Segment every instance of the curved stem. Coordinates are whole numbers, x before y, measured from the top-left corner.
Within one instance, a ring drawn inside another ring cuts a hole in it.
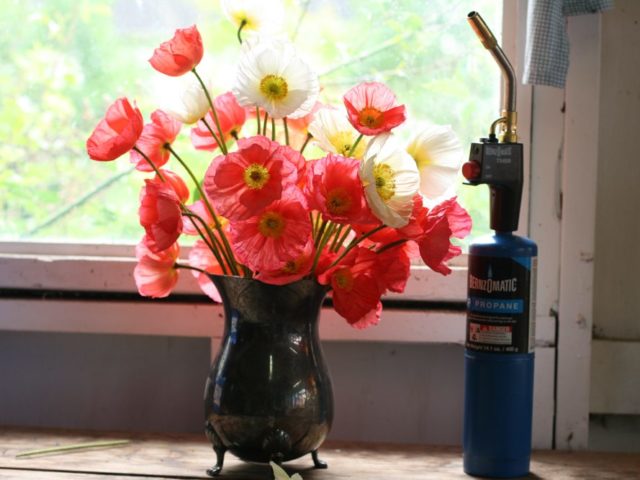
[[[210,133],[213,137],[221,151],[221,152],[225,152],[224,151],[223,147],[221,147],[222,141],[215,133],[212,128],[207,121],[205,117],[204,116],[201,120],[204,124]]]
[[[265,136],[266,136],[267,128],[268,122],[267,124],[268,116],[268,112],[265,111],[263,123],[263,130],[262,135]]]
[[[283,120],[283,124],[285,136],[285,142],[288,147],[290,145],[289,136],[289,131],[288,127],[287,118],[285,117],[283,117],[282,122]]]
[[[347,155],[347,157],[351,157],[351,156],[355,150],[362,139],[364,135],[362,134],[360,134],[356,140],[352,145]]]
[[[344,232],[340,238],[335,246],[335,248],[332,248],[332,251],[337,252],[342,245],[343,245],[346,240],[346,239],[352,230],[349,226]]]
[[[222,142],[223,137],[224,138],[216,110],[207,88],[202,79],[198,73],[195,67],[192,70],[203,90],[213,114],[214,119],[218,132],[219,137]],[[223,153],[227,154],[226,146],[224,143],[220,143],[220,147]]]
[[[247,20],[246,19],[242,19],[239,28],[237,32],[237,37],[240,44],[242,45],[243,42],[242,41],[241,33],[243,29],[247,24]]]
[[[150,159],[145,153],[136,146],[132,148],[138,153],[145,159],[155,172],[162,181],[166,183],[166,180],[159,169],[158,168]]]
[[[317,248],[322,237],[329,222],[328,220],[323,220],[321,225],[317,231],[316,236],[315,234],[314,244],[316,248]]]
[[[225,265],[229,265],[229,260],[223,247],[220,242],[216,237],[214,233],[207,224],[205,220],[198,215],[191,211],[187,207],[183,207],[183,215],[188,217],[201,238],[205,243],[215,257],[222,269],[225,276],[229,273]],[[195,220],[197,220],[201,223],[205,230],[209,239],[207,240],[204,233],[198,225],[197,225]],[[221,251],[224,256],[224,261],[221,255]]]
[[[345,249],[342,253],[329,267],[330,268],[336,265],[346,256],[348,252],[364,240],[370,236],[387,227],[383,224],[373,229],[359,237],[356,237]]]
[[[261,133],[261,127],[260,114],[260,110],[258,106],[256,106],[256,111],[257,129],[257,135],[260,135]]]
[[[340,237],[345,226],[344,224],[340,224],[335,230],[335,234],[332,242],[330,248],[329,246],[329,251],[333,251],[337,244]]]
[[[208,274],[209,273],[204,270],[199,268],[184,264],[181,264],[175,263],[173,268],[180,269],[186,269],[196,271],[201,273]]]
[[[304,154],[303,153],[309,142],[313,137],[314,136],[310,133],[307,133],[307,135],[306,139],[303,144],[300,150],[300,154]]]
[[[215,228],[219,233],[220,237],[224,244],[226,252],[225,257],[229,258],[229,267],[234,275],[239,275],[234,257],[233,252],[215,212],[208,198],[197,179],[189,167],[173,149],[170,145],[165,146],[171,153],[181,164],[185,169],[193,181],[206,207],[214,222]]]
[[[311,270],[312,274],[314,272],[319,262],[320,257],[323,250],[335,230],[336,224],[330,223],[328,227],[322,236],[318,245],[317,246],[316,252]]]
[[[398,246],[402,245],[408,241],[408,239],[402,239],[390,243],[379,248],[375,253],[379,254],[385,251],[389,250]]]

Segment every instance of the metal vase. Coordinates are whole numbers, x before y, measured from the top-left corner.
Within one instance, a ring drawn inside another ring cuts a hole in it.
[[[333,398],[330,376],[324,360],[318,334],[318,317],[327,289],[313,280],[301,280],[287,285],[277,286],[246,278],[210,275],[224,302],[225,326],[221,347],[209,373],[205,389],[205,431],[217,456],[217,464],[206,472],[215,477],[221,472],[226,450],[245,461],[281,463],[311,453],[316,468],[327,468],[318,458],[317,451],[329,432],[333,416]]]

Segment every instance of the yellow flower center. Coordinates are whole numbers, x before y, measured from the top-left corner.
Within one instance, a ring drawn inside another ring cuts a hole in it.
[[[370,107],[365,107],[359,114],[359,120],[361,124],[370,128],[376,128],[380,127],[383,122],[384,117],[382,112],[374,108]]]
[[[243,30],[257,30],[259,25],[255,18],[249,16],[247,12],[242,10],[240,10],[232,13],[232,17],[235,24],[239,27],[244,23]]]
[[[260,91],[266,98],[272,101],[275,100],[280,100],[287,96],[288,90],[288,85],[285,79],[282,77],[270,74],[263,78],[260,83]]]
[[[382,163],[374,166],[374,176],[377,193],[384,201],[387,201],[393,197],[395,193],[395,171],[387,164]]]
[[[327,193],[326,200],[326,207],[329,212],[334,215],[341,215],[348,211],[352,205],[352,201],[349,195],[344,189],[340,188],[336,188]]]
[[[339,288],[348,291],[352,290],[353,284],[353,277],[351,271],[345,268],[337,271],[334,275],[334,278]]]
[[[285,226],[285,221],[283,216],[276,212],[270,211],[263,214],[258,223],[258,229],[260,233],[264,236],[274,238],[279,238],[282,234],[284,230]]]
[[[420,150],[417,146],[413,144],[407,147],[407,151],[414,160],[419,170],[421,170],[430,165],[434,164],[433,158],[426,151]]]
[[[340,131],[328,138],[328,139],[331,144],[335,148],[337,153],[346,157],[348,155],[355,140],[353,133],[346,131]],[[366,146],[365,142],[360,142],[352,154],[352,157],[357,158],[361,158],[364,153]]]
[[[262,165],[258,164],[252,164],[244,170],[244,180],[247,186],[251,189],[261,189],[269,181],[270,175],[266,167]]]

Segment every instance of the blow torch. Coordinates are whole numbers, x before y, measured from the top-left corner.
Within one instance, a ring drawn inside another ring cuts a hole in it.
[[[467,15],[469,23],[502,70],[503,91],[501,116],[490,125],[488,137],[471,144],[469,160],[463,166],[463,174],[469,185],[488,184],[490,192],[490,226],[495,234],[475,240],[469,247],[465,357],[465,384],[463,444],[465,473],[485,477],[513,478],[526,475],[529,471],[531,449],[535,333],[535,297],[537,246],[530,239],[514,235],[518,225],[523,183],[523,146],[517,138],[516,90],[515,72],[488,26],[476,11]]]

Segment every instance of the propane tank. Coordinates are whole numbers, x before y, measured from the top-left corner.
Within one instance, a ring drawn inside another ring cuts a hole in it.
[[[503,102],[501,116],[490,127],[489,136],[471,145],[469,160],[463,166],[463,174],[469,185],[488,184],[490,192],[490,225],[495,234],[474,241],[469,248],[465,358],[465,383],[463,444],[465,473],[476,476],[506,478],[525,476],[529,471],[531,449],[535,331],[535,298],[537,247],[530,239],[514,235],[518,225],[523,183],[523,145],[517,142],[515,74],[510,63],[486,24],[477,12],[470,12],[467,19],[483,44],[495,58],[503,73]]]

